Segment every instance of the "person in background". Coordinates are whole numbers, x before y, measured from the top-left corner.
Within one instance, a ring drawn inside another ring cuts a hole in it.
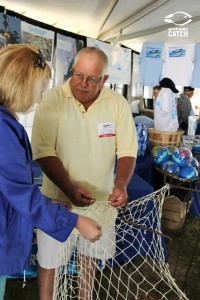
[[[155,130],[162,131],[169,131],[173,132],[177,131],[179,126],[178,122],[177,109],[175,94],[179,92],[176,88],[174,82],[169,78],[165,77],[159,82],[161,89],[155,101],[154,114],[154,124]]]
[[[95,241],[99,239],[101,235],[101,229],[97,222],[89,218],[79,216],[60,204],[55,204],[48,198],[41,193],[39,187],[33,184],[32,154],[30,144],[25,129],[17,120],[17,112],[24,113],[28,112],[35,103],[40,101],[43,92],[49,85],[51,78],[51,71],[44,59],[41,52],[35,47],[30,45],[14,44],[1,49],[0,52],[0,213],[1,217],[0,236],[0,276],[21,272],[29,266],[31,253],[34,228],[39,228],[51,236],[63,243],[67,238],[75,227],[87,240]],[[2,282],[6,278],[1,278]]]
[[[154,86],[153,89],[153,94],[152,92],[154,103],[156,99],[157,98],[159,93],[161,89],[161,87],[159,86]]]
[[[184,94],[181,94],[177,104],[178,119],[179,125],[179,129],[183,130],[185,135],[186,133],[187,135],[188,127],[188,120],[189,116],[195,115],[192,107],[191,99],[194,94],[194,88],[190,86],[185,86],[184,89]]]
[[[144,115],[141,115],[134,117],[134,120],[135,124],[140,124],[149,126],[147,127],[149,128],[154,128],[154,120],[151,118]],[[154,104],[157,97],[161,89],[161,87],[159,86],[154,86],[153,89],[153,94],[152,92],[153,100],[153,106],[154,108]]]
[[[79,270],[79,299],[91,299],[94,274],[94,267],[88,257],[105,260],[114,256],[115,252],[115,220],[117,216],[117,208],[126,204],[127,200],[127,186],[133,174],[137,153],[137,137],[131,111],[127,101],[122,95],[104,86],[107,79],[108,58],[104,52],[94,47],[86,47],[79,51],[76,57],[71,78],[61,87],[54,88],[46,92],[36,110],[33,123],[32,140],[33,157],[38,161],[45,173],[42,190],[45,195],[55,198],[61,198],[71,204],[72,211],[78,211],[83,214],[90,214],[90,208],[86,208],[91,202],[96,211],[94,215],[100,214],[102,221],[102,236],[99,242],[93,243],[87,243],[84,239],[78,239],[71,233],[71,238],[75,240],[78,245],[78,252],[83,268]],[[46,295],[52,290],[55,268],[62,264],[66,264],[69,258],[66,254],[66,262],[57,262],[58,254],[62,244],[48,237],[44,232],[38,230],[37,234],[38,248],[39,277],[42,294]],[[110,203],[106,210],[104,208],[106,203]],[[52,295],[43,299],[50,300]],[[116,163],[116,175],[114,173]]]

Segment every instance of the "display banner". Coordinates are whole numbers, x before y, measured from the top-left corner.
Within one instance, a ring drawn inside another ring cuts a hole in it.
[[[52,67],[53,61],[54,40],[54,38],[55,32],[53,31],[47,30],[43,28],[36,26],[30,24],[23,21],[21,23],[21,27],[22,43],[25,44],[30,44],[34,45],[40,49],[47,63]]]
[[[130,84],[131,72],[131,49],[121,48],[123,47],[118,46],[114,46],[110,44],[90,38],[87,38],[87,46],[93,46],[100,49],[104,51],[108,57],[109,62],[108,69],[109,78],[108,78],[107,82],[111,84]]]
[[[22,42],[21,35],[21,22],[19,18],[10,16],[4,13],[0,13],[0,48],[4,47],[8,44],[13,44],[20,43]]]
[[[142,97],[143,95],[143,87],[141,83],[140,85],[139,70],[138,57],[139,55],[135,53],[133,53],[132,70],[132,79],[131,92],[131,96],[136,97]]]
[[[71,76],[72,72],[72,68],[74,61],[74,59],[78,51],[84,46],[84,42],[82,40],[78,40],[73,38],[62,35],[58,33],[57,36],[57,44],[55,57],[56,61],[55,66],[55,86],[59,86]]]

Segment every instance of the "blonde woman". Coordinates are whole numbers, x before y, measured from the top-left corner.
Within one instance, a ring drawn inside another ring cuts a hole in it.
[[[62,242],[67,239],[74,227],[78,229],[81,235],[85,238],[91,241],[95,241],[99,239],[101,235],[101,229],[97,223],[90,218],[79,216],[60,204],[53,204],[50,199],[42,195],[38,187],[33,184],[32,155],[28,138],[24,128],[17,120],[16,112],[24,113],[30,110],[35,103],[40,101],[43,91],[47,88],[51,78],[51,71],[49,67],[46,63],[40,50],[32,46],[15,44],[5,47],[0,50],[0,212],[1,216],[0,223],[0,276],[23,271],[29,264],[34,228],[35,227],[39,228],[52,237]]]

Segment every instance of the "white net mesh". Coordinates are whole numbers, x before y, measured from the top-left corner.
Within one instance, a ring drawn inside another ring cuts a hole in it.
[[[113,243],[116,249],[116,253],[112,258],[105,260],[95,259],[93,254],[89,255],[80,254],[76,242],[73,246],[73,251],[68,263],[59,267],[56,271],[54,287],[54,300],[70,299],[89,300],[130,300],[158,300],[165,299],[169,300],[188,299],[184,293],[180,290],[170,272],[166,257],[167,257],[166,240],[164,235],[162,235],[160,223],[164,198],[169,191],[169,186],[167,185],[161,189],[138,200],[129,201],[126,207],[118,209],[118,217],[116,222],[115,231],[116,241]],[[106,244],[103,250],[105,255],[110,252],[110,247]],[[106,232],[111,242],[110,236],[111,227]],[[88,245],[83,247],[87,251]],[[64,253],[60,253],[60,257],[63,257]],[[99,245],[95,248],[99,251]],[[105,210],[108,204],[105,203]],[[67,250],[63,248],[62,252]],[[96,211],[93,211],[94,216]]]

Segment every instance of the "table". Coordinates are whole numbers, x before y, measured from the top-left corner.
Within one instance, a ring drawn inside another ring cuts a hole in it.
[[[153,161],[149,153],[144,156],[139,156],[136,161],[135,171],[134,173],[138,175],[144,180],[148,183],[153,186],[154,184],[154,174],[153,165]]]
[[[192,201],[191,205],[189,209],[189,213],[196,216],[198,218],[200,218],[200,193],[195,191],[192,195],[193,195]],[[198,184],[197,183],[196,187],[199,191],[200,187],[200,184]]]
[[[149,200],[145,202],[141,201],[141,204],[136,200],[153,193],[154,189],[151,185],[135,173],[132,178],[127,188],[127,191],[129,199],[129,204],[135,201],[138,205],[132,207],[131,210],[126,211],[124,216],[127,220],[131,220],[133,226],[129,224],[124,223],[122,219],[122,212],[119,213],[116,222],[116,247],[117,251],[113,263],[117,262],[122,264],[137,256],[148,256],[159,261],[161,260],[165,260],[167,252],[165,243],[164,238],[160,239],[160,235],[150,230],[145,230],[144,228],[156,230],[156,231],[161,228],[157,205],[154,198]],[[157,251],[157,255],[155,252],[155,243],[162,248],[160,257],[158,254],[158,248]],[[135,224],[144,227],[142,228],[134,227],[134,223]]]
[[[153,167],[153,163],[149,155],[147,155],[138,159],[137,160],[136,169],[135,171],[142,177],[152,184],[154,186],[155,186],[155,182]],[[192,192],[192,201],[191,205],[189,209],[189,214],[191,214],[197,217],[198,218],[200,218],[200,192],[196,191]],[[191,258],[185,275],[184,284],[182,288],[183,290],[185,287],[185,285],[189,274],[190,268],[193,262],[197,249],[197,243],[198,245],[200,234],[199,236],[200,230],[200,228],[198,234],[194,239],[196,238],[195,246],[194,249],[191,249]],[[179,258],[179,253],[181,248],[181,244],[183,240],[181,240],[178,252],[177,260],[175,265],[177,266]],[[197,181],[195,188],[196,190],[200,190],[200,183],[198,182]],[[184,228],[183,226],[182,233],[182,239],[184,238]],[[164,247],[166,246],[163,243]],[[127,254],[130,256],[130,253]],[[175,272],[174,270],[174,274],[175,276]],[[167,253],[166,250],[165,253]]]
[[[130,181],[127,187],[127,193],[130,200],[135,200],[152,193],[154,190],[154,188],[146,181],[137,174],[137,172],[135,172]]]

